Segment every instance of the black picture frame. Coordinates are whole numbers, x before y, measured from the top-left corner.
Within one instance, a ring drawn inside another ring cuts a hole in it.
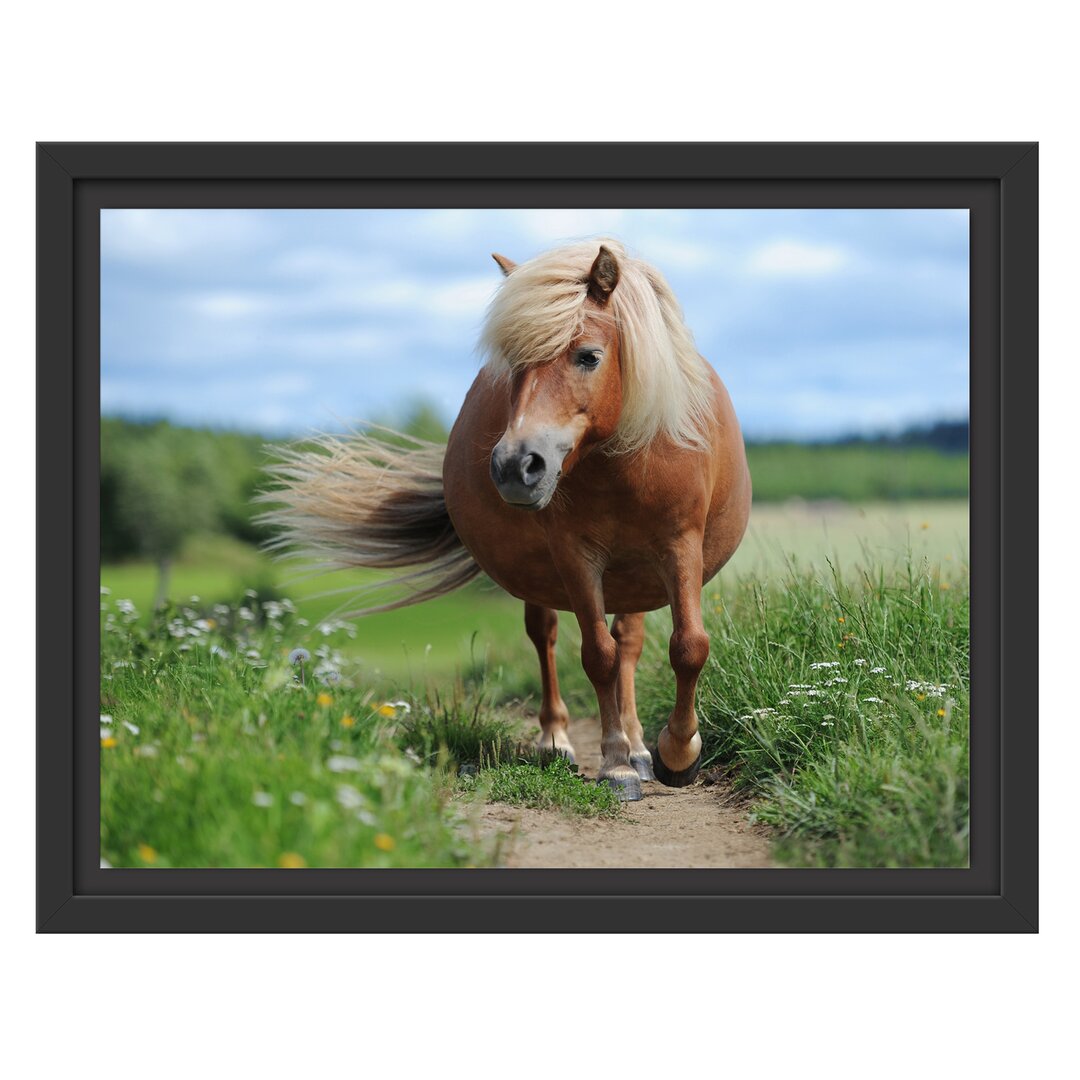
[[[38,590],[37,926],[39,931],[565,931],[1034,931],[1037,926],[1037,595],[1031,584],[1037,574],[1037,143],[779,144],[172,144],[46,143],[37,146]],[[98,855],[98,640],[99,208],[125,206],[968,206],[971,225],[971,389],[972,775],[971,858],[969,869],[761,870],[101,870]]]

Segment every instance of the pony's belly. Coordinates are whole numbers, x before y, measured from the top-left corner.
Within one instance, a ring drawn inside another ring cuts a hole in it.
[[[564,611],[572,611],[574,606],[548,551],[531,553],[528,559],[508,558],[506,551],[494,551],[479,545],[475,547],[466,543],[484,572],[506,591],[523,601]],[[608,614],[623,614],[653,610],[667,605],[668,599],[663,582],[651,568],[642,566],[631,570],[607,570],[603,576],[605,609]]]

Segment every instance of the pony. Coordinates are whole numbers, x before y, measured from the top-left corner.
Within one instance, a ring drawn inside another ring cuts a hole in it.
[[[695,779],[703,758],[695,704],[696,685],[710,649],[700,610],[702,588],[733,555],[747,527],[752,491],[742,435],[729,394],[715,371],[698,352],[672,289],[658,271],[612,239],[568,243],[520,264],[494,254],[504,276],[486,314],[481,340],[483,362],[444,446],[368,432],[322,437],[314,447],[289,449],[271,469],[279,487],[265,496],[278,504],[264,519],[278,528],[277,548],[312,555],[326,568],[361,567],[401,570],[391,583],[406,587],[403,596],[357,615],[423,601],[460,587],[482,572],[524,604],[525,631],[537,650],[542,686],[539,744],[573,758],[566,707],[560,695],[555,659],[559,611],[573,613],[581,631],[581,663],[596,695],[602,732],[599,777],[624,800],[641,799],[643,780],[684,787]],[[635,702],[634,676],[645,637],[645,612],[671,608],[670,663],[675,679],[675,702],[653,749],[646,746]]]

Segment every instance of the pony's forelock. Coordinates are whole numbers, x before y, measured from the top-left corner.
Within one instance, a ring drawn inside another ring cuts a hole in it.
[[[703,447],[708,443],[708,421],[714,404],[708,366],[699,355],[676,298],[659,271],[629,254],[619,241],[604,239],[576,242],[552,250],[519,265],[503,282],[489,308],[480,344],[490,370],[501,375],[549,361],[565,352],[584,329],[589,272],[602,244],[610,250],[619,264],[619,281],[603,312],[613,318],[619,334],[623,384],[623,405],[618,427],[607,448],[616,453],[640,449],[662,434],[680,446]]]

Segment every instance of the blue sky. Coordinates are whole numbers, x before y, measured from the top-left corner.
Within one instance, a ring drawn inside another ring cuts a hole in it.
[[[566,239],[610,234],[661,269],[679,297],[698,345],[727,384],[748,437],[823,437],[968,416],[968,216],[966,210],[599,210],[231,210],[111,209],[102,211],[102,413],[287,434],[401,413],[410,402],[423,397],[451,422],[479,366],[475,345],[486,304],[500,281],[492,250],[520,261]]]

